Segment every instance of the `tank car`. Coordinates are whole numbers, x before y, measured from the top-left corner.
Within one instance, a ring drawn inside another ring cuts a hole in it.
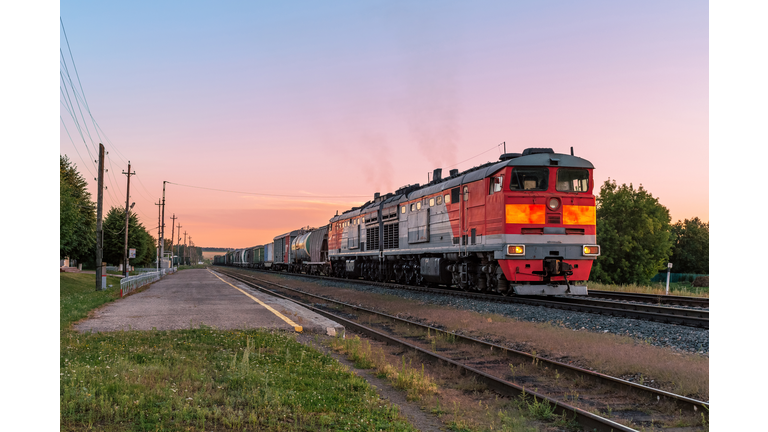
[[[301,272],[309,274],[326,275],[330,274],[330,263],[328,260],[328,225],[318,228],[309,228],[304,233],[297,236],[291,241],[291,249],[292,253],[291,260],[292,266],[291,270],[297,272]]]
[[[593,164],[572,154],[557,154],[551,149],[530,148],[521,153],[506,153],[499,160],[462,172],[451,170],[448,178],[442,178],[442,169],[434,170],[433,180],[425,185],[409,185],[382,196],[377,193],[372,201],[331,218],[329,226],[328,251],[332,274],[342,277],[361,277],[371,280],[394,280],[405,284],[447,285],[475,291],[525,295],[587,294],[586,283],[594,260],[600,253],[595,234],[596,221],[593,173]]]
[[[274,258],[271,267],[278,271],[301,272],[309,274],[321,274],[328,275],[330,271],[330,263],[328,259],[328,225],[318,228],[302,228],[275,237],[273,243]]]

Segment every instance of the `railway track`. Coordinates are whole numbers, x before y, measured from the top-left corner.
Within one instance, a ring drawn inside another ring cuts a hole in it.
[[[708,310],[677,308],[652,303],[655,297],[628,297],[632,298],[645,298],[652,302],[645,303],[628,302],[576,297],[503,296],[449,289],[440,289],[383,282],[370,281],[359,279],[344,279],[322,276],[291,273],[274,273],[311,278],[351,282],[383,287],[400,289],[446,295],[450,295],[479,300],[498,302],[523,304],[575,311],[629,318],[701,328],[709,328]],[[601,294],[606,291],[597,291]]]
[[[383,318],[391,322],[421,329],[426,334],[441,335],[460,344],[473,345],[480,353],[489,351],[505,358],[504,367],[509,360],[521,365],[535,364],[546,373],[580,378],[590,383],[589,388],[596,384],[601,388],[610,388],[610,392],[633,395],[634,401],[624,403],[632,408],[644,403],[665,407],[669,412],[708,413],[708,403],[667,392],[544,358],[473,338],[459,335],[420,323],[319,296],[259,278],[237,270],[216,268],[216,270],[253,288],[286,298],[265,286],[271,286],[283,291],[289,291],[293,297],[289,300],[297,301],[296,296],[312,298],[312,303],[332,303],[334,308],[343,308],[349,314],[359,318],[354,320],[302,301],[302,305],[342,324],[347,328],[388,344],[395,344],[415,351],[435,361],[449,364],[465,373],[471,374],[490,388],[505,396],[516,397],[523,393],[552,404],[556,413],[575,420],[587,429],[622,431],[635,430],[616,422],[567,403],[567,395],[553,396],[558,394],[558,390],[552,390],[552,384],[544,378],[532,382],[528,379],[526,387],[509,381],[487,370],[468,364],[466,351],[457,356],[455,350],[439,354],[433,345],[431,350],[428,343],[414,341],[412,329],[408,331],[407,339],[392,334],[391,328],[375,329],[359,323],[361,314]],[[581,405],[594,406],[592,401],[581,392]],[[542,387],[548,390],[546,395],[529,389]],[[620,419],[621,410],[612,410]],[[482,355],[483,360],[487,360],[487,355]],[[457,357],[464,361],[456,361]]]
[[[649,294],[628,293],[611,291],[589,290],[589,297],[602,298],[623,301],[628,301],[667,305],[673,305],[690,307],[709,308],[709,299],[702,297],[672,296],[665,295]]]

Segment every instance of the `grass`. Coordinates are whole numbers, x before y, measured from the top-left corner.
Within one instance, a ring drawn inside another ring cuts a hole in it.
[[[377,309],[393,314],[415,317],[446,330],[508,344],[512,347],[527,352],[537,351],[539,356],[577,365],[618,377],[643,376],[653,380],[665,390],[703,400],[709,400],[709,359],[697,354],[683,353],[650,345],[629,336],[570,330],[567,322],[533,323],[493,314],[484,314],[442,306],[427,305],[390,296],[378,295],[329,286],[320,286],[307,282],[296,282],[309,292],[319,292],[349,303],[358,304],[375,304]],[[439,340],[434,347],[438,349],[443,345]],[[627,335],[631,334],[632,327],[627,327]]]
[[[62,330],[69,327],[70,324],[87,316],[88,312],[104,304],[119,298],[120,278],[107,276],[107,286],[112,285],[112,287],[102,291],[95,291],[95,275],[91,274],[71,273],[60,273],[60,327]]]
[[[220,330],[204,327],[170,331],[135,331],[79,334],[72,329],[71,324],[87,315],[90,310],[116,298],[119,288],[95,292],[93,275],[61,274],[60,395],[61,430],[151,431],[224,430],[360,430],[415,430],[400,415],[397,408],[383,402],[365,380],[356,376],[330,357],[297,342],[293,334],[260,330]]]
[[[652,283],[645,285],[632,284],[624,285],[609,285],[591,281],[587,284],[589,289],[594,290],[614,291],[631,293],[665,295],[666,293],[666,282]],[[675,282],[670,284],[670,295],[698,297],[709,297],[709,287],[693,287],[691,282]]]
[[[424,373],[424,365],[419,369],[412,367],[411,361],[406,364],[404,356],[400,365],[393,365],[387,361],[386,357],[381,350],[374,353],[369,342],[356,337],[349,339],[335,338],[332,342],[333,349],[346,354],[354,363],[355,367],[362,369],[375,369],[378,377],[385,378],[396,388],[406,391],[406,398],[411,401],[418,400],[426,396],[436,393],[437,387],[433,379]]]
[[[388,380],[392,386],[405,391],[407,400],[418,402],[423,410],[439,417],[448,430],[472,432],[489,431],[508,431],[533,432],[541,429],[532,423],[536,420],[545,420],[558,427],[571,427],[573,422],[565,422],[553,415],[548,416],[543,403],[534,401],[528,405],[526,400],[501,398],[489,391],[485,385],[477,382],[473,376],[458,375],[453,367],[446,365],[437,366],[431,365],[431,373],[426,373],[418,355],[404,354],[385,354],[383,348],[374,349],[369,341],[357,337],[348,339],[335,338],[330,344],[333,349],[346,355],[348,359],[354,362],[355,367],[374,370],[377,376]],[[413,367],[413,360],[417,361],[422,367]]]

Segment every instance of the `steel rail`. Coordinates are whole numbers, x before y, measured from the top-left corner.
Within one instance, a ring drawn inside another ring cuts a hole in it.
[[[665,306],[661,306],[644,303],[622,302],[606,299],[594,299],[574,297],[554,297],[559,301],[564,301],[569,303],[597,305],[598,306],[604,305],[608,307],[612,307],[621,309],[632,310],[655,313],[669,314],[670,315],[708,319],[709,311],[701,309],[680,308]]]
[[[626,390],[648,397],[657,402],[663,400],[674,402],[679,408],[695,412],[703,408],[702,412],[708,411],[709,403],[631,382],[607,375],[552,360],[547,359],[468,336],[461,335],[431,326],[370,309],[357,305],[353,305],[319,295],[310,293],[273,282],[240,273],[235,275],[228,272],[221,272],[243,282],[244,277],[284,289],[300,293],[302,295],[337,304],[349,308],[367,313],[385,317],[391,320],[423,328],[433,332],[445,334],[464,341],[504,352],[509,356],[521,358],[525,361],[536,361],[554,369],[583,376],[619,389]],[[272,294],[275,291],[269,290]]]
[[[625,301],[633,301],[657,304],[663,304],[705,308],[709,308],[709,298],[702,297],[673,296],[653,294],[627,293],[623,292],[596,290],[589,290],[589,297],[593,297],[602,298]]]
[[[559,309],[632,318],[702,328],[709,328],[708,312],[685,309],[640,305],[629,303],[620,303],[595,300],[569,298],[543,299],[535,299],[528,297],[514,297],[514,302],[543,306]]]
[[[358,279],[348,279],[298,273],[270,272],[265,270],[247,269],[269,273],[319,279],[358,283],[388,288],[403,289],[413,291],[455,296],[480,300],[507,303],[515,303],[559,309],[622,317],[709,329],[708,311],[693,311],[689,309],[671,308],[663,306],[641,305],[594,300],[586,298],[564,297],[554,297],[538,298],[534,296],[504,296],[451,289],[440,289],[425,287],[395,284],[390,282],[381,282]]]
[[[530,390],[511,382],[498,378],[476,369],[381,332],[311,305],[302,303],[302,306],[330,319],[343,324],[347,328],[366,335],[371,338],[388,344],[392,344],[415,351],[429,358],[451,365],[460,370],[462,374],[470,373],[490,388],[503,395],[510,397],[516,397],[522,394],[530,395],[536,399],[546,401],[554,406],[554,413],[572,418],[581,425],[591,430],[604,431],[615,431],[638,432],[638,431],[613,421]],[[292,302],[296,301],[257,284],[227,272],[222,273],[252,287]],[[329,299],[322,298],[327,302]]]

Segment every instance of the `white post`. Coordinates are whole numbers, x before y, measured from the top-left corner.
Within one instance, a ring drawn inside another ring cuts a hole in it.
[[[672,263],[668,263],[668,268],[666,286],[666,295],[669,295],[669,291],[670,275],[671,270],[672,266]]]

